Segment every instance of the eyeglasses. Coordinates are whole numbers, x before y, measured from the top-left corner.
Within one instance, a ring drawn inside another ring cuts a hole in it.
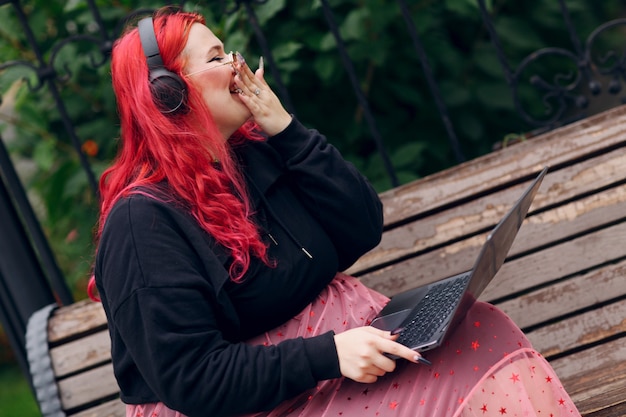
[[[234,62],[233,55],[234,57],[234,53],[232,51],[227,54],[227,55],[230,59],[226,62],[224,62],[214,66],[189,73],[184,76],[189,77],[196,74],[215,69],[226,65],[230,65],[233,66]]]

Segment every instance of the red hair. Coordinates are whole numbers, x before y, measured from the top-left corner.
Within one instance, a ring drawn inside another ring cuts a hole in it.
[[[121,146],[113,163],[103,174],[100,180],[101,206],[96,239],[99,240],[108,214],[118,199],[149,190],[148,194],[155,198],[158,184],[166,181],[173,200],[187,208],[201,227],[231,252],[232,258],[228,273],[233,281],[240,281],[250,265],[251,255],[260,258],[268,265],[267,247],[261,240],[258,228],[250,218],[251,207],[243,177],[228,145],[221,135],[199,91],[187,84],[186,111],[170,114],[162,114],[153,100],[149,87],[147,62],[143,53],[137,29],[133,28],[116,41],[112,53],[111,67],[113,84],[121,123]],[[204,18],[197,14],[163,8],[154,14],[154,28],[161,55],[167,69],[181,76],[185,62],[181,53],[186,43],[191,26],[195,23],[205,24]],[[247,123],[236,132],[229,142],[247,139],[262,140],[253,123]],[[94,276],[88,286],[89,297],[94,298]],[[213,162],[219,159],[219,167]]]

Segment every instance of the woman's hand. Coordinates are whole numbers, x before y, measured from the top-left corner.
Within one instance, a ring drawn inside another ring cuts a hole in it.
[[[285,110],[280,101],[264,79],[264,69],[261,67],[253,74],[251,70],[240,55],[237,61],[234,65],[237,72],[235,79],[236,86],[241,90],[240,94],[240,98],[250,111],[254,120],[261,129],[270,136],[274,136],[282,131],[288,126],[292,119],[290,114]]]
[[[395,361],[384,355],[385,352],[408,360],[417,364],[419,354],[407,347],[395,342],[397,335],[393,336],[388,332],[369,326],[365,326],[346,331],[335,335],[334,338],[338,355],[341,375],[358,382],[367,383],[372,383],[385,374],[394,370],[396,365]]]

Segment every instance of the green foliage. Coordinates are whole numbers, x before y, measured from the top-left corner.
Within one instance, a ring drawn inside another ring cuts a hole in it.
[[[34,397],[24,376],[17,366],[9,365],[0,365],[0,417],[42,417]]]
[[[60,264],[78,298],[82,298],[93,255],[92,232],[97,216],[97,201],[60,112],[66,111],[97,179],[114,156],[117,145],[118,126],[108,64],[94,67],[91,63],[109,59],[90,41],[71,42],[58,49],[59,41],[75,33],[102,37],[85,0],[22,0],[45,62],[55,54],[55,69],[65,80],[55,83],[66,107],[58,108],[47,86],[31,92],[22,78],[37,86],[36,72],[23,66],[9,68],[0,74],[0,92],[5,103],[12,103],[15,113],[1,112],[0,117],[7,122],[1,131],[16,161],[30,161],[34,169],[23,180]],[[457,164],[447,132],[397,2],[382,0],[331,0],[334,17],[383,141],[400,181],[404,183]],[[299,118],[307,125],[320,129],[382,192],[392,186],[363,110],[359,105],[331,34],[319,0],[301,1],[271,0],[252,7],[272,50],[272,56]],[[518,115],[498,58],[481,19],[477,0],[418,0],[406,2],[462,151],[467,159],[485,154],[511,133],[531,130]],[[530,0],[523,2],[507,0],[487,0],[487,9],[492,15],[510,67],[514,70],[527,55],[547,45],[573,50],[557,1]],[[249,63],[257,63],[262,50],[243,7],[233,14],[225,15],[221,6],[234,7],[235,0],[220,2],[190,2],[184,7],[202,12],[213,31],[224,41],[226,50],[241,50]],[[622,0],[566,0],[581,42],[601,23],[626,14]],[[11,4],[0,5],[0,54],[4,61],[21,60],[37,65],[36,57],[15,17]],[[108,37],[118,36],[120,20],[133,10],[158,7],[166,2],[133,0],[97,1]],[[525,80],[520,87],[521,101],[535,114],[542,114],[543,105]],[[553,74],[562,63],[543,62],[529,72]],[[269,84],[277,88],[278,82],[266,71]],[[613,33],[613,39],[623,39],[623,29]]]

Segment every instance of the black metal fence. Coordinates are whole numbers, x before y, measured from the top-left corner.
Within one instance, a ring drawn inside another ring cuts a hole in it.
[[[517,67],[510,63],[485,0],[477,0],[477,9],[488,32],[519,117],[532,129],[546,130],[589,115],[590,102],[602,93],[611,95],[616,103],[626,103],[622,88],[626,78],[626,55],[624,50],[607,51],[598,58],[592,52],[598,39],[608,31],[626,26],[626,18],[608,21],[600,26],[583,41],[578,35],[565,0],[556,0],[561,10],[563,30],[570,35],[571,48],[546,47],[529,54]],[[0,316],[4,328],[25,371],[24,334],[25,324],[33,312],[50,303],[69,304],[73,299],[17,176],[4,146],[0,146],[0,220],[2,227],[0,238]],[[60,92],[64,75],[55,70],[61,49],[73,42],[90,43],[97,53],[91,62],[94,67],[106,66],[116,33],[109,33],[105,27],[101,11],[94,0],[85,0],[97,30],[87,34],[75,34],[59,40],[47,51],[41,50],[22,2],[17,0],[0,0],[0,7],[11,7],[32,52],[33,59],[0,63],[0,71],[18,67],[37,81],[29,84],[32,94],[46,88],[53,98],[63,126],[86,174],[93,194],[97,197],[97,179],[82,146],[85,138],[80,138]],[[352,91],[360,107],[376,149],[392,185],[400,184],[389,156],[374,113],[341,34],[335,13],[328,0],[320,0],[321,10],[336,44],[336,51],[348,77]],[[466,160],[449,111],[411,13],[411,2],[396,0],[409,39],[431,94],[456,162]],[[258,6],[272,0],[237,0],[223,5],[225,14],[245,12],[274,83],[277,93],[289,111],[297,111],[278,70],[272,51],[255,11]],[[572,70],[568,73],[555,72],[548,76],[526,73],[533,63],[549,57],[556,57],[570,61]],[[531,114],[522,101],[522,91],[533,88],[545,105],[542,117]],[[122,19],[121,24],[148,10],[138,10]],[[185,1],[177,3],[185,8]]]

